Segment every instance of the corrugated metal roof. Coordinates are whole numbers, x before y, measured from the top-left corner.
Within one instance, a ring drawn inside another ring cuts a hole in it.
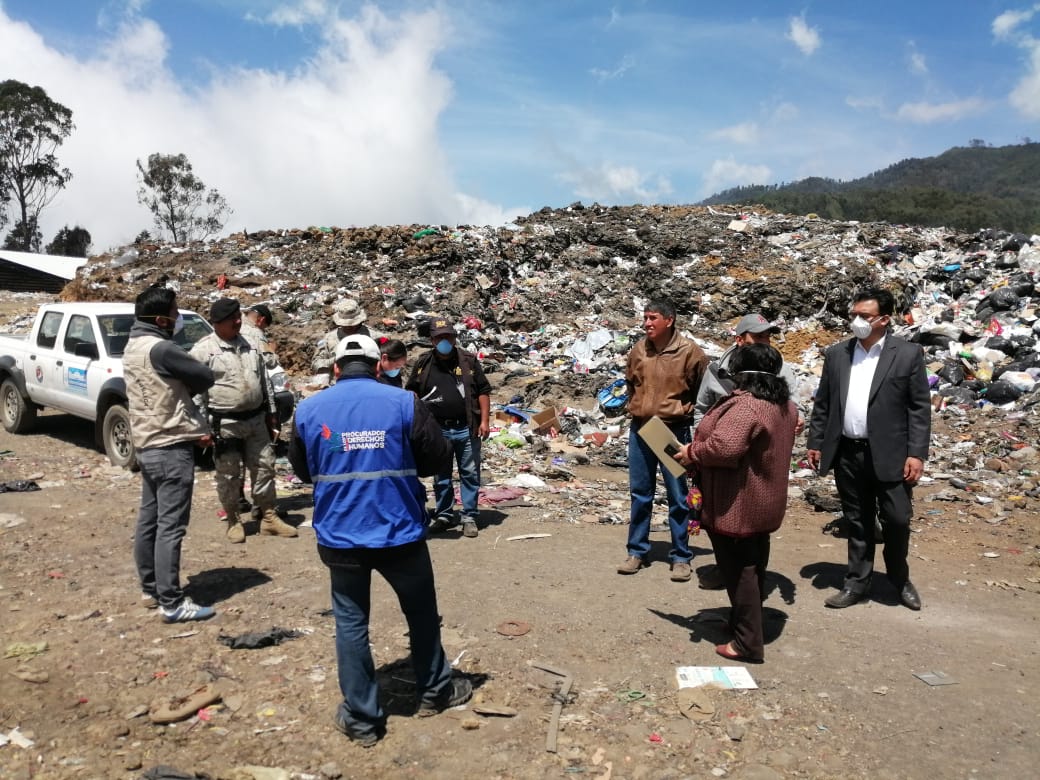
[[[87,258],[50,255],[10,251],[0,249],[0,258],[12,263],[68,280],[74,279],[79,268],[87,263]]]

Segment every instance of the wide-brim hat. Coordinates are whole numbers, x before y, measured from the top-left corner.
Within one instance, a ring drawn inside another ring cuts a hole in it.
[[[337,303],[334,308],[333,315],[333,322],[338,326],[354,326],[362,324],[367,318],[367,314],[356,300],[348,298]]]

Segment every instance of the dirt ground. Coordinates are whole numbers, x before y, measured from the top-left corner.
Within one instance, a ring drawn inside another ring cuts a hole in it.
[[[17,437],[0,430],[0,482],[35,478],[41,491],[0,493],[0,647],[46,641],[46,650],[35,657],[0,658],[0,735],[17,728],[34,746],[0,746],[1,778],[135,778],[160,763],[211,778],[277,777],[235,767],[282,768],[284,777],[542,778],[574,775],[597,778],[1006,778],[1034,776],[1040,752],[1040,599],[1037,514],[1018,508],[1000,525],[990,525],[963,504],[923,501],[931,487],[919,491],[910,570],[925,605],[917,614],[899,605],[894,590],[878,577],[873,600],[839,612],[824,608],[823,599],[842,579],[846,542],[828,530],[833,515],[815,512],[799,495],[806,482],[796,479],[788,517],[773,541],[765,664],[747,667],[759,687],[749,691],[705,690],[708,720],[692,721],[679,714],[675,668],[717,665],[714,644],[725,640],[726,594],[668,581],[667,533],[653,533],[654,564],[632,577],[614,573],[625,554],[626,527],[597,520],[627,513],[626,473],[622,468],[575,467],[577,479],[549,481],[552,492],[530,491],[527,506],[485,508],[477,540],[450,534],[431,540],[446,649],[478,686],[474,704],[513,708],[514,717],[479,716],[472,705],[427,719],[414,718],[405,628],[392,594],[380,579],[373,586],[372,646],[391,715],[385,740],[364,750],[334,731],[330,719],[339,700],[327,579],[308,527],[295,540],[252,536],[241,546],[225,542],[210,472],[200,471],[181,568],[191,596],[219,612],[210,622],[168,625],[140,605],[131,547],[140,477],[114,468],[92,447],[90,423],[48,412],[32,434]],[[224,687],[224,702],[173,726],[152,725],[147,707],[215,680]],[[217,638],[274,627],[300,629],[300,638],[258,650],[231,650]],[[535,667],[546,664],[572,674],[571,694],[561,699],[557,753],[545,750],[558,677]],[[309,492],[280,480],[281,509],[294,525],[310,519]],[[496,629],[507,620],[530,624],[524,636],[507,637]],[[932,687],[913,675],[940,671],[956,683]],[[699,535],[695,568],[712,562],[707,539]]]

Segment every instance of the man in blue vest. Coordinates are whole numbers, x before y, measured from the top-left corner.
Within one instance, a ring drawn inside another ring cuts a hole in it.
[[[441,641],[433,571],[426,541],[426,490],[418,478],[436,475],[450,465],[451,449],[434,418],[414,394],[376,381],[376,368],[381,350],[368,335],[349,335],[336,345],[334,371],[338,378],[334,386],[303,401],[297,408],[288,456],[298,478],[315,484],[313,523],[320,557],[330,571],[339,679],[343,699],[333,720],[337,729],[366,748],[374,745],[385,733],[386,713],[381,709],[369,641],[370,587],[372,570],[382,575],[396,592],[408,625],[412,660],[419,697],[418,716],[427,716],[466,702],[473,696],[470,680],[453,677]]]

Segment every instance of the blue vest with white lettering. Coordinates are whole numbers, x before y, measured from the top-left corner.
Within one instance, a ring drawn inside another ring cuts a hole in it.
[[[339,549],[397,547],[425,537],[425,489],[418,478],[410,441],[414,412],[414,396],[409,392],[380,383],[369,377],[342,378],[333,386],[299,403],[294,422],[306,449],[307,462],[314,484],[314,504],[313,525],[319,545]]]

